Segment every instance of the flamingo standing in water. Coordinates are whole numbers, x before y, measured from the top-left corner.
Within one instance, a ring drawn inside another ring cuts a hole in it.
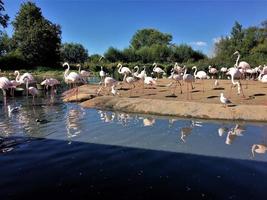
[[[197,66],[193,66],[192,69],[193,71],[194,69],[194,78],[197,79],[198,78],[202,81],[203,91],[204,93],[204,79],[207,79],[208,77],[207,73],[204,71],[198,71],[197,73]]]
[[[26,84],[26,93],[28,97],[28,93],[29,85],[30,83],[34,83],[35,81],[34,77],[29,73],[24,73],[24,74],[20,76],[20,72],[19,71],[15,71],[14,74],[16,77],[16,82],[19,82],[21,84]]]
[[[195,80],[194,76],[193,76],[190,74],[186,74],[187,72],[187,68],[186,68],[184,73],[183,76],[183,80],[187,85],[187,98],[188,100],[189,86],[188,84],[191,84],[191,90],[193,90],[194,89],[193,84],[193,83]],[[192,100],[192,97],[190,94],[191,98]]]
[[[2,90],[3,94],[3,100],[5,106],[6,104],[6,90],[12,87],[12,85],[10,81],[5,77],[0,77],[0,89]]]
[[[47,90],[49,86],[50,88],[51,86],[51,96],[54,96],[55,92],[54,88],[55,86],[60,84],[60,83],[57,79],[51,78],[46,78],[45,80],[41,82],[41,85],[47,86],[46,87]]]
[[[34,87],[29,87],[28,90],[29,94],[31,94],[33,98],[32,102],[33,102],[34,105],[35,103],[35,96],[39,95],[38,94],[38,90]]]
[[[73,92],[77,93],[76,94],[76,99],[77,99],[79,90],[77,84],[83,82],[83,80],[79,74],[75,72],[70,72],[69,74],[70,67],[68,63],[66,61],[64,64],[63,62],[63,67],[66,66],[67,66],[67,68],[64,73],[64,79],[65,83],[69,84],[73,84],[75,88]]]

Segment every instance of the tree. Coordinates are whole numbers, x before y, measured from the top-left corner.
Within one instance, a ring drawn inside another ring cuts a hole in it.
[[[21,54],[27,63],[31,66],[52,66],[58,64],[60,60],[59,52],[61,40],[61,29],[59,25],[54,24],[48,20],[43,17],[42,13],[40,8],[36,6],[33,2],[22,3],[18,13],[12,23],[14,28],[13,40],[17,49]]]
[[[131,43],[131,47],[132,47],[135,49],[139,49],[143,47],[151,47],[151,46],[156,44],[161,45],[169,45],[172,39],[172,35],[164,33],[162,33],[155,29],[140,29],[142,30],[138,30],[133,36],[130,43]]]
[[[9,38],[9,36],[5,33],[0,33],[0,56],[6,55],[6,54],[10,52],[12,48],[11,43],[11,38]]]
[[[1,13],[4,11],[5,11],[4,4],[2,0],[0,0],[0,25],[4,28],[6,28],[8,24],[9,16],[6,14]]]
[[[84,48],[82,44],[74,43],[64,43],[61,48],[60,51],[61,59],[62,61],[66,61],[72,63],[83,63],[87,60],[88,56],[88,50]]]
[[[113,47],[110,47],[104,54],[104,56],[107,60],[111,62],[124,61],[124,57],[122,52],[119,50]]]

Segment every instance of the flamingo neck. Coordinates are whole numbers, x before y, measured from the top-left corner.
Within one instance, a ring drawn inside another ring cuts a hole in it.
[[[197,68],[198,67],[195,67],[194,70],[194,75],[196,78]]]
[[[67,65],[67,69],[65,70],[64,77],[66,78],[68,75],[69,69],[70,71],[70,67],[71,66]]]
[[[122,74],[122,65],[118,65],[120,66],[118,70],[118,73]]]
[[[187,69],[186,67],[183,75],[184,79],[186,77]]]
[[[15,81],[16,79],[16,82],[19,82],[20,75],[19,71],[16,71],[16,75],[17,74]]]
[[[79,70],[78,70],[80,74],[81,70],[81,66],[79,66]]]
[[[239,82],[234,82],[234,74],[231,74],[231,81],[233,85],[237,85],[238,83]]]
[[[238,54],[236,61],[235,66],[238,67],[238,63],[240,58],[240,54]]]

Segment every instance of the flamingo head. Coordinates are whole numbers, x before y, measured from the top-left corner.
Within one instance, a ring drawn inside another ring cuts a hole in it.
[[[154,62],[152,66],[157,66],[156,62],[155,64]]]
[[[208,69],[211,69],[212,67],[213,66],[209,66]]]
[[[197,68],[198,67],[194,66],[193,65],[192,70]]]
[[[122,66],[121,62],[120,64],[119,62],[117,66],[118,68]]]
[[[75,66],[80,67],[81,67],[81,64],[78,64]]]
[[[14,73],[14,75],[18,75],[19,73],[20,72],[16,70]]]
[[[236,51],[232,54],[235,55],[239,55],[240,54],[239,51]]]
[[[64,67],[67,66],[68,67],[69,66],[68,62],[64,62],[62,66]]]

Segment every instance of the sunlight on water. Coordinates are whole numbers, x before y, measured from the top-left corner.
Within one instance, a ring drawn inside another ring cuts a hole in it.
[[[57,100],[53,104],[49,103],[48,99],[38,99],[36,105],[32,107],[31,99],[22,98],[8,102],[11,106],[18,105],[22,105],[18,113],[8,113],[6,109],[2,107],[3,113],[0,117],[0,149],[2,153],[14,151],[18,148],[23,148],[23,144],[42,138],[57,140],[65,140],[70,146],[73,142],[77,142],[111,145],[156,150],[222,157],[253,160],[263,161],[267,161],[267,125],[262,123],[251,123],[227,121],[210,121],[191,119],[184,119],[139,115],[90,109],[84,109],[75,104],[64,104]]]

